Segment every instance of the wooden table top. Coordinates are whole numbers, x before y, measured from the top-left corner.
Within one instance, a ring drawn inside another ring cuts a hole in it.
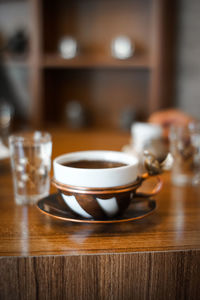
[[[66,255],[116,253],[151,251],[200,250],[200,186],[196,187],[174,187],[170,182],[170,174],[166,173],[162,175],[164,182],[164,187],[158,196],[156,196],[157,208],[153,214],[143,219],[133,222],[114,224],[83,224],[60,221],[44,215],[35,207],[17,206],[14,202],[11,173],[10,169],[0,164],[0,256],[28,256],[51,255]],[[69,132],[62,130],[50,130],[53,138],[53,158],[61,154],[72,151],[98,149],[116,150],[120,150],[124,144],[129,143],[130,136],[126,133],[88,131],[86,132]],[[52,187],[51,192],[56,192]]]

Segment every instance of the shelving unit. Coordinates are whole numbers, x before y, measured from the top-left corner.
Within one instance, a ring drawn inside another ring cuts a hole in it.
[[[174,37],[175,1],[159,0],[72,0],[59,0],[55,1],[41,0],[29,0],[31,7],[31,18],[32,22],[30,64],[30,82],[32,99],[31,110],[31,121],[33,125],[39,126],[48,121],[62,124],[64,117],[65,104],[71,100],[78,100],[89,111],[92,125],[96,128],[119,128],[121,115],[124,110],[131,109],[145,118],[154,110],[170,106],[173,100],[173,59]],[[135,44],[136,50],[132,58],[125,60],[117,60],[112,57],[110,47],[112,38],[121,35],[128,35]],[[64,59],[59,55],[58,46],[60,38],[71,35],[77,40],[80,47],[80,54],[73,59]]]

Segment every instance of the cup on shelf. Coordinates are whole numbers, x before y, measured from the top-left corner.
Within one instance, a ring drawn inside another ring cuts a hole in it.
[[[72,129],[80,129],[85,127],[88,126],[89,122],[89,117],[88,112],[81,102],[77,100],[68,100],[65,106],[64,113],[64,115],[65,121],[67,126]]]
[[[9,144],[11,161],[13,178],[15,203],[20,205],[27,204],[34,204],[38,200],[43,197],[49,195],[50,181],[51,158],[52,146],[51,137],[49,133],[37,131],[33,132],[21,133],[9,136]]]
[[[171,179],[173,184],[179,186],[191,185],[195,185],[200,184],[200,122],[191,122],[190,124],[185,126],[176,124],[172,125],[170,129],[169,139],[170,141],[170,151],[173,156],[174,160],[172,171]]]
[[[121,59],[127,59],[133,56],[135,49],[135,47],[133,43],[129,37],[127,36],[116,36],[111,42],[111,53],[114,58]]]
[[[76,57],[78,51],[78,47],[76,39],[70,36],[66,36],[62,38],[59,43],[59,52],[61,56],[65,59],[71,59],[75,57]]]

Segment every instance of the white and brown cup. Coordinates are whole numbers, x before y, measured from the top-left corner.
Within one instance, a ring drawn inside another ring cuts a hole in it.
[[[83,217],[96,219],[103,218],[111,218],[122,214],[128,207],[131,201],[137,197],[149,197],[156,194],[161,188],[161,183],[159,179],[157,185],[150,194],[145,194],[137,193],[137,189],[148,176],[148,173],[141,177],[138,177],[138,162],[137,158],[121,152],[111,151],[83,151],[81,152],[76,152],[63,155],[56,158],[53,163],[54,171],[54,176],[53,183],[57,188],[63,199],[67,209]]]

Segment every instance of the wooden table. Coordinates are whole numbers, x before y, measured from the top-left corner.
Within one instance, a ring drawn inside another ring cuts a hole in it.
[[[156,197],[157,203],[157,210],[151,215],[145,218],[134,222],[115,224],[81,224],[60,221],[44,215],[35,207],[16,206],[13,199],[12,180],[10,170],[4,167],[0,169],[0,281],[0,299],[112,299],[200,299],[200,187],[180,188],[171,185],[169,173],[162,175],[165,183],[162,192]],[[63,153],[77,150],[100,149],[120,150],[122,146],[129,142],[129,134],[105,132],[81,132],[70,133],[63,130],[52,131],[53,139],[53,157]]]

